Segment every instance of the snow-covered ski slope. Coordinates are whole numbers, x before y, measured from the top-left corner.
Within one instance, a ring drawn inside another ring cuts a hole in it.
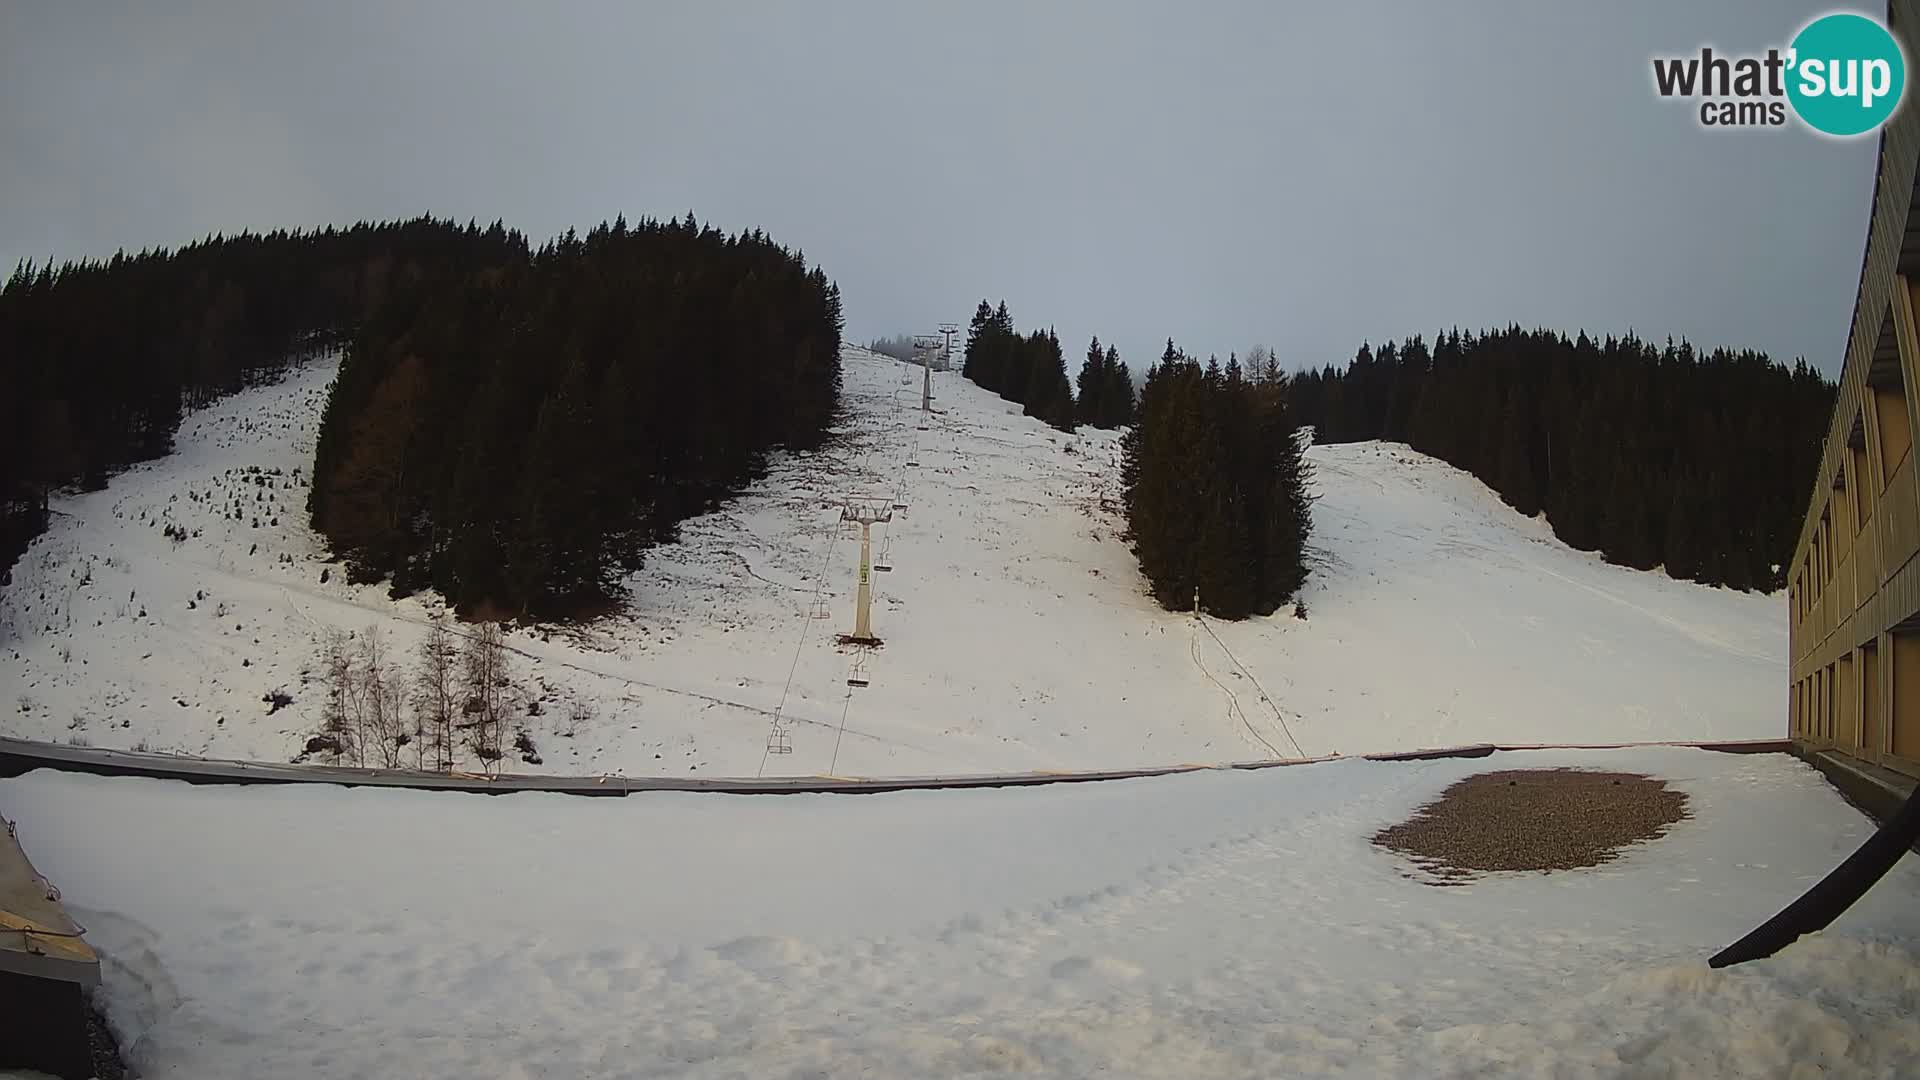
[[[1908,857],[1832,927],[1763,962],[1711,972],[1704,959],[1772,914],[1853,851],[1874,826],[1793,757],[1665,749],[1513,754],[1531,768],[1567,765],[1653,772],[1689,795],[1691,816],[1610,864],[1555,874],[1499,874],[1459,887],[1437,887],[1367,839],[1485,761],[1363,762],[1025,789],[752,799],[676,792],[597,800],[536,793],[490,796],[328,788],[226,788],[43,772],[0,781],[0,809],[103,956],[103,1005],[131,1063],[149,1080],[285,1077],[1324,1077],[1910,1077],[1920,1038],[1920,859]]]
[[[651,553],[624,613],[586,628],[515,632],[513,666],[540,709],[521,721],[543,762],[507,761],[515,772],[894,775],[1115,767],[1389,750],[1479,741],[1571,742],[1772,737],[1784,731],[1785,602],[1618,568],[1558,543],[1544,522],[1522,519],[1473,478],[1402,446],[1376,443],[1314,448],[1318,569],[1305,593],[1308,620],[1282,615],[1205,628],[1152,604],[1120,534],[1118,444],[1112,432],[1057,433],[952,373],[934,374],[935,415],[919,413],[920,371],[856,348],[845,353],[846,413],[837,443],[814,455],[777,454],[767,475],[718,512],[686,523],[681,541]],[[442,608],[431,595],[392,602],[381,585],[350,586],[303,520],[312,442],[332,367],[321,362],[190,416],[173,455],[117,477],[105,491],[58,499],[53,526],[21,560],[0,604],[0,733],[222,757],[290,760],[320,724],[316,647],[324,628],[380,629],[408,653]],[[874,629],[885,645],[864,658],[834,645],[834,634],[851,629],[859,542],[840,510],[850,496],[897,511],[875,530]],[[777,712],[793,753],[765,753]],[[275,690],[294,702],[270,712]]]

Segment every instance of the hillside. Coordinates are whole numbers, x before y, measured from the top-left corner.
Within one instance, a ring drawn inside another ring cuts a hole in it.
[[[1203,629],[1150,603],[1119,532],[1117,442],[1110,432],[1061,435],[952,373],[934,374],[936,415],[918,414],[919,370],[849,348],[840,437],[819,453],[777,455],[766,476],[720,511],[688,522],[678,543],[651,551],[625,610],[588,628],[515,632],[515,673],[540,706],[522,722],[543,763],[508,759],[514,771],[882,775],[1105,767],[1371,751],[1486,740],[1538,742],[1767,737],[1784,730],[1782,599],[1688,585],[1569,549],[1464,473],[1391,443],[1315,447],[1317,571],[1305,592],[1306,622],[1286,615]],[[304,521],[312,439],[332,366],[318,362],[189,416],[172,455],[116,477],[105,491],[63,499],[0,598],[0,733],[212,756],[291,760],[320,722],[317,644],[324,627],[381,628],[409,654],[441,607],[430,595],[390,602],[383,586],[350,586]],[[851,625],[859,537],[838,519],[847,496],[906,506],[873,533],[891,572],[875,573],[874,630],[886,643],[864,663],[869,687],[847,686],[853,658],[831,642]],[[792,755],[765,754],[775,711],[785,718]],[[1255,678],[1278,706],[1285,728],[1262,702]],[[276,710],[265,699],[279,690],[294,700]]]

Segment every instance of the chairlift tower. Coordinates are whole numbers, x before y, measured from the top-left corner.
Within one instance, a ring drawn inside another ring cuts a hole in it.
[[[915,345],[923,366],[923,386],[922,413],[931,412],[931,362],[933,354],[940,346],[932,335],[915,335]]]
[[[871,524],[891,521],[892,510],[870,505],[848,503],[843,509],[842,520],[858,522],[861,526],[861,552],[856,599],[856,619],[853,633],[840,635],[840,643],[862,646],[878,646],[881,642],[872,632],[870,617],[872,592],[871,587],[872,562],[871,539]]]
[[[945,366],[945,370],[953,370],[951,348],[952,340],[959,330],[959,324],[948,322],[939,324],[944,341],[943,346],[943,354]]]

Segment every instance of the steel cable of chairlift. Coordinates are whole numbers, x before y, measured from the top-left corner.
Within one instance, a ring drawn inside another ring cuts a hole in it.
[[[763,776],[772,745],[772,736],[778,732],[797,669],[797,664],[814,621],[813,612],[819,601],[825,582],[826,570],[841,533],[841,522],[836,518],[826,531],[824,549],[814,576],[815,584],[807,609],[803,613],[803,620],[783,690],[772,721],[772,728],[756,777]]]
[[[836,520],[829,535],[835,542],[828,545],[817,575],[814,597],[795,650],[788,677],[774,721],[777,729],[797,669],[797,665],[812,623],[812,605],[817,604],[820,589],[824,587],[826,569],[842,529],[842,522]],[[837,767],[837,757],[847,715],[851,702],[854,678],[865,671],[864,654],[857,650],[849,674],[849,684],[843,702],[843,710],[830,763],[830,772]],[[893,444],[900,445],[899,434],[903,433],[897,390],[888,396],[895,421]],[[862,455],[859,471],[864,476],[872,449],[871,443]],[[762,773],[771,750],[771,739],[768,746],[763,752],[761,767]],[[883,545],[890,551],[891,536],[890,532],[883,535]],[[902,483],[904,491],[904,473]]]
[[[837,775],[837,758],[840,748],[853,695],[853,689],[850,685],[845,694],[842,713],[836,733],[836,737],[831,757],[828,773],[831,777]]]
[[[868,662],[872,653],[858,645],[850,662],[842,711],[830,760],[829,775],[837,773],[837,761],[855,688],[870,685]],[[906,445],[904,413],[900,406],[898,390],[889,396],[894,420],[891,443],[898,448]],[[889,526],[882,535],[880,555],[873,568],[877,572],[891,572],[892,531]],[[896,496],[890,505],[904,506],[906,502],[907,476],[905,470],[895,466],[898,481]],[[916,436],[914,450],[907,450],[909,464],[917,448]]]

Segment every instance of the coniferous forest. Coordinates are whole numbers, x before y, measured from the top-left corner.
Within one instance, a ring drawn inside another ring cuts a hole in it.
[[[1063,431],[1072,431],[1076,424],[1076,405],[1058,338],[1050,331],[1035,330],[1024,336],[1017,333],[1004,300],[995,310],[983,299],[970,323],[965,347],[963,375],[978,385],[1022,406],[1024,413]]]
[[[1346,368],[1303,372],[1291,381],[1300,422],[1314,425],[1317,442],[1333,443],[1375,439],[1403,442],[1475,475],[1524,515],[1544,512],[1559,537],[1574,548],[1601,551],[1609,561],[1641,569],[1663,566],[1672,577],[1745,590],[1782,588],[1832,406],[1833,385],[1802,361],[1789,368],[1752,351],[1700,353],[1686,342],[1658,347],[1632,336],[1604,340],[1510,327],[1478,334],[1448,331],[1429,345],[1419,337],[1361,350]]]
[[[217,236],[182,248],[15,269],[0,291],[0,480],[0,577],[45,525],[48,492],[68,485],[96,491],[119,469],[169,453],[181,415],[330,345],[407,283],[426,275],[503,260],[525,250],[524,239],[496,224],[489,229],[420,217],[410,221],[318,230]]]
[[[1159,363],[1148,370],[1135,423],[1122,438],[1124,499],[1133,549],[1158,603],[1171,610],[1199,609],[1224,620],[1271,613],[1297,594],[1307,575],[1306,545],[1311,529],[1311,500],[1306,487],[1309,475],[1297,426],[1289,406],[1289,382],[1268,365],[1245,373],[1235,357],[1224,368],[1212,360],[1204,367],[1169,343]]]
[[[840,296],[822,272],[756,231],[731,237],[688,219],[600,226],[581,239],[572,232],[534,252],[518,231],[431,219],[208,239],[182,248],[14,271],[0,299],[0,568],[7,567],[45,526],[48,493],[67,486],[97,491],[121,468],[168,453],[183,414],[339,344],[347,347],[316,446],[311,517],[360,581],[392,576],[396,594],[432,585],[469,613],[565,615],[610,601],[645,549],[755,475],[768,448],[817,446],[825,437],[839,399]]]
[[[592,612],[614,598],[648,546],[673,538],[678,521],[708,510],[759,472],[769,449],[817,447],[825,439],[839,402],[842,319],[839,291],[823,273],[757,231],[729,236],[689,218],[679,222],[616,222],[485,268],[420,279],[372,314],[353,335],[321,421],[310,506],[313,521],[362,580],[391,575],[396,595],[431,585],[467,612],[483,617],[566,616]]]

